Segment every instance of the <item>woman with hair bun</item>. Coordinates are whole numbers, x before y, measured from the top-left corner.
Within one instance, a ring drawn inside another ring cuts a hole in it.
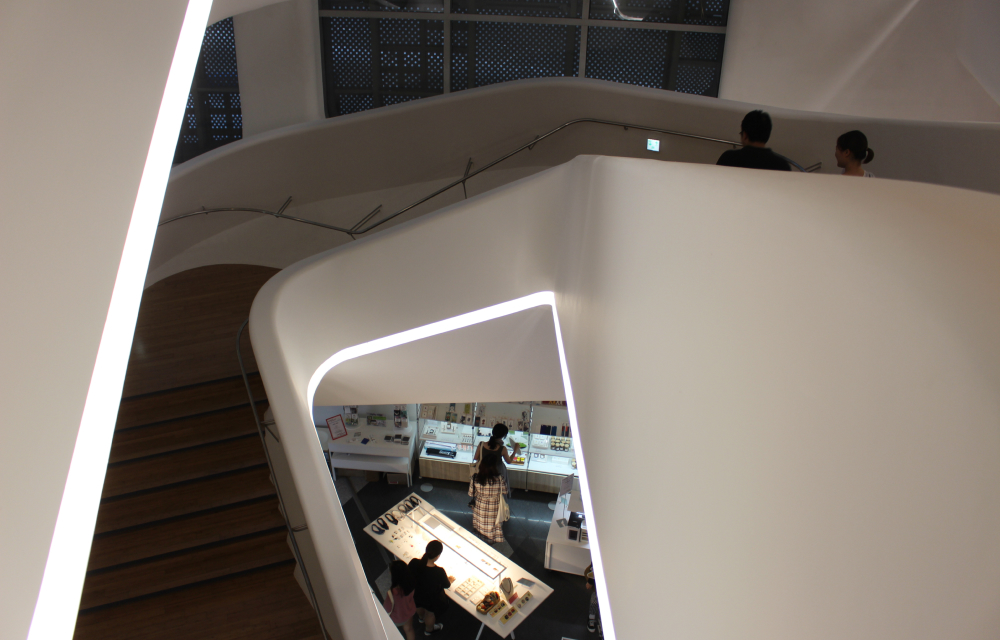
[[[504,439],[508,437],[509,429],[504,424],[498,423],[493,427],[490,439],[486,442],[480,442],[473,457],[474,462],[496,464],[497,469],[505,484],[505,495],[510,495],[508,476],[506,464],[510,464],[513,460],[504,443]],[[511,438],[509,442],[513,450],[513,457],[520,455],[520,445]],[[495,461],[490,459],[495,457]]]
[[[860,130],[853,130],[841,135],[837,140],[835,152],[838,167],[844,169],[842,175],[869,178],[876,176],[863,168],[861,164],[867,164],[874,159],[874,151],[868,145],[867,137]]]

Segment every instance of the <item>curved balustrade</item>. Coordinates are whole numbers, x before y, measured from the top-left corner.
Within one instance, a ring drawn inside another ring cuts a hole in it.
[[[470,173],[472,163],[467,164],[465,176],[449,184],[373,223],[363,226],[382,209],[380,204],[351,228],[345,228],[320,222],[287,215],[283,213],[292,201],[290,195],[277,212],[253,208],[217,208],[191,212],[172,217],[160,222],[160,226],[191,217],[220,212],[238,212],[257,213],[311,225],[347,234],[353,237],[366,233],[430,200],[460,185],[464,187],[468,180],[483,172],[526,150],[531,150],[540,142],[573,125],[588,123],[638,130],[729,145],[736,147],[744,146],[739,142],[648,126],[590,118],[578,118],[567,122],[521,145],[512,151],[492,161]],[[807,168],[788,158],[777,154],[801,172],[816,172],[823,166],[821,161]]]

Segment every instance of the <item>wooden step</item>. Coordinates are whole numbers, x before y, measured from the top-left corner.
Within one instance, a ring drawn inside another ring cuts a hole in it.
[[[317,618],[293,576],[294,562],[282,562],[261,569],[89,612],[82,612],[78,619],[74,640],[107,640],[111,638],[141,638],[145,640],[244,640],[248,638],[266,638],[270,640],[302,640],[321,637]]]
[[[236,503],[266,496],[274,496],[276,492],[270,480],[270,473],[265,463],[254,467],[193,482],[172,486],[157,490],[103,501],[100,507],[95,532],[99,534]]]
[[[286,541],[287,529],[283,526],[274,530],[240,539],[178,554],[169,555],[88,574],[85,583],[80,607],[81,611],[96,607],[151,594],[264,566],[293,558]]]
[[[117,431],[114,437],[109,462],[114,463],[196,446],[245,435],[257,433],[256,425],[249,404],[212,413],[178,419],[156,424]],[[261,418],[266,403],[259,405]]]
[[[194,415],[210,411],[249,404],[249,399],[241,376],[123,399],[119,407],[116,429],[122,429]],[[257,373],[251,373],[249,377],[255,400],[262,401],[266,396],[260,377]]]
[[[204,545],[280,527],[285,524],[278,508],[278,501],[274,496],[257,500],[121,531],[113,532],[95,537],[92,546],[88,570],[92,571]]]
[[[241,375],[236,355],[236,339],[238,330],[248,316],[254,299],[261,286],[277,272],[274,268],[243,265],[212,265],[179,273],[152,285],[144,291],[137,319],[133,344],[123,388],[123,398]],[[243,336],[244,364],[248,372],[257,370],[248,338]]]
[[[102,497],[106,498],[169,485],[175,483],[266,463],[266,459],[259,436],[255,434],[193,448],[109,465]]]

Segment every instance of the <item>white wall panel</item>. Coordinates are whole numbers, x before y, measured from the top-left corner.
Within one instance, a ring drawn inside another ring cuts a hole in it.
[[[703,639],[802,637],[814,638],[985,639],[1000,634],[1000,457],[1000,196],[929,185],[734,169],[617,158],[585,157],[297,264],[265,285],[251,310],[251,337],[310,528],[325,544],[317,551],[338,610],[365,611],[345,625],[345,638],[377,637],[377,624],[347,526],[319,451],[307,396],[309,379],[324,360],[344,348],[543,290],[554,291],[579,424],[579,458],[588,471],[594,541],[598,537],[617,638],[676,637]],[[372,391],[371,401],[405,394],[405,376]],[[650,419],[622,422],[621,407],[651,406]],[[502,380],[484,379],[483,396],[503,397]],[[383,314],[378,302],[390,298],[409,313]],[[406,254],[411,246],[439,246],[415,261]],[[400,348],[397,367],[420,367]],[[357,303],[357,312],[341,313],[344,299]],[[443,289],[465,295],[434,298]]]
[[[244,137],[294,124],[324,119],[324,111],[318,10],[316,0],[287,0],[234,16],[234,25]]]
[[[83,3],[34,0],[29,2],[4,2],[0,19],[0,187],[5,226],[2,241],[3,280],[0,290],[4,310],[0,351],[4,438],[0,456],[0,637],[25,638],[32,616],[112,292],[148,149],[187,2],[182,0],[147,2],[105,0]]]
[[[881,2],[842,0],[834,2],[783,0],[734,0],[731,5],[719,97],[727,99],[795,109],[871,117],[947,121],[1000,121],[1000,109],[993,63],[999,53],[995,22],[982,21],[990,3],[977,0],[889,0]],[[987,76],[992,77],[993,86],[984,85]]]

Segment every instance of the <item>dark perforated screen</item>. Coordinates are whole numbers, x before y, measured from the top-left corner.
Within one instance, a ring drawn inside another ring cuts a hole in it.
[[[579,18],[582,16],[583,0],[571,0],[567,1],[553,0],[451,0],[451,13],[461,14],[494,15],[533,17]]]
[[[174,163],[180,163],[207,151],[242,138],[242,118],[238,79],[233,23],[231,18],[210,25],[206,30],[175,153]]]
[[[701,95],[717,96],[724,43],[723,34],[633,29],[613,27],[590,27],[588,35],[587,66],[587,77]]]
[[[328,117],[346,114],[442,93],[444,65],[443,48],[443,20],[406,20],[379,18],[350,18],[321,18],[323,40],[326,107]]]
[[[327,115],[336,116],[434,95],[521,79],[545,77],[585,77],[717,97],[730,0],[320,0]]]
[[[451,90],[455,91],[519,79],[543,77],[577,76],[579,66],[580,28],[571,26],[508,22],[467,22],[453,21],[451,28],[452,71]]]

